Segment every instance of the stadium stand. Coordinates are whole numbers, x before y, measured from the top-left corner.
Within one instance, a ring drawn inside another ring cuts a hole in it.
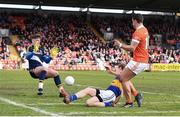
[[[0,69],[17,69],[19,65],[18,66],[18,61],[16,60],[10,59],[10,52],[8,48],[8,46],[5,42],[5,38],[4,40],[1,36],[0,39]]]
[[[148,28],[150,36],[150,50],[149,48],[150,54],[150,62],[153,63],[179,63],[180,61],[179,55],[180,51],[179,49],[180,39],[180,22],[173,23],[175,22],[171,20],[174,18],[165,18],[161,16],[156,16],[156,18],[152,18],[150,17],[146,18],[145,22],[145,26]],[[123,39],[125,43],[129,43],[132,35],[133,29],[131,25],[130,19],[129,15],[117,17],[118,16],[98,16],[96,15],[91,18],[92,22],[96,28],[102,35],[107,32],[110,31],[114,33],[116,38],[120,38],[119,37]],[[109,28],[110,30],[107,29]]]
[[[1,38],[3,37],[0,37],[0,59],[2,59],[7,60],[9,56],[9,51],[7,45],[6,46],[5,41],[5,40]]]
[[[95,70],[102,69],[102,62],[109,62],[113,65],[117,65],[121,61],[126,63],[131,59],[130,54],[123,51],[115,47],[113,47],[111,42],[103,43],[94,33],[91,29],[86,22],[86,15],[79,13],[80,14],[67,13],[69,14],[51,13],[46,14],[32,13],[16,13],[1,13],[2,18],[0,27],[5,27],[10,29],[10,33],[17,36],[15,40],[15,46],[21,57],[26,52],[28,48],[31,43],[31,36],[38,33],[42,36],[42,41],[41,46],[43,49],[43,53],[50,55],[54,54],[54,60],[51,64],[51,66],[56,66],[57,69],[68,70]],[[158,17],[152,20],[149,16],[145,21],[145,26],[149,29],[150,37],[150,63],[180,63],[179,51],[179,47],[180,29],[179,30],[180,23],[178,22],[175,24],[167,18],[166,20],[163,20],[163,17]],[[119,17],[109,16],[103,16],[93,15],[90,22],[95,28],[98,31],[103,35],[107,30],[114,33],[115,38],[121,38],[125,43],[129,43],[133,32],[134,31],[131,25],[130,15],[123,15]],[[3,52],[1,48],[1,59],[6,59],[9,53],[4,51],[8,48],[3,46]],[[166,49],[161,49],[165,47],[166,45]],[[161,41],[159,37],[163,39]]]
[[[157,42],[156,39],[158,37],[153,35],[157,34],[162,36],[162,43],[170,44],[174,46],[175,50],[179,48],[180,32],[180,22],[174,22],[173,17],[167,17],[165,18],[161,16],[155,16],[155,18],[152,16],[145,16],[146,21],[145,19],[144,23],[145,25],[149,31],[150,37],[150,46],[160,46],[156,44],[158,44],[158,40]],[[92,22],[98,31],[102,34],[103,34],[108,31],[108,27],[112,33],[113,32],[115,34],[115,38],[121,37],[122,38],[126,41],[129,42],[130,37],[131,39],[132,34],[134,31],[131,24],[131,17],[130,15],[116,16],[101,16],[94,15],[91,19]],[[179,45],[176,45],[177,44]],[[179,47],[176,47],[177,46]]]
[[[130,57],[129,57],[124,52],[120,57],[116,55],[122,51],[111,47],[110,48],[108,44],[103,44],[102,42],[93,32],[87,25],[85,22],[85,19],[83,15],[78,16],[76,15],[72,15],[62,16],[64,15],[51,14],[45,17],[41,15],[35,16],[38,14],[31,14],[30,17],[26,16],[25,22],[29,22],[24,24],[25,30],[20,30],[23,28],[16,28],[15,30],[20,29],[17,33],[12,29],[13,34],[19,34],[20,31],[21,33],[20,38],[16,43],[16,47],[21,56],[24,52],[25,53],[27,49],[30,44],[31,39],[30,38],[32,34],[39,33],[41,34],[43,38],[41,44],[44,51],[47,55],[51,55],[51,50],[57,51],[58,53],[55,60],[53,61],[54,66],[60,66],[60,69],[64,69],[64,70],[68,69],[89,70],[94,70],[98,69],[98,67],[96,68],[98,61],[111,61],[111,63],[116,64],[123,59],[124,61],[128,62]],[[75,67],[71,65],[76,65],[76,67]],[[42,22],[39,24],[40,21],[44,21]],[[61,65],[56,65],[59,64]]]

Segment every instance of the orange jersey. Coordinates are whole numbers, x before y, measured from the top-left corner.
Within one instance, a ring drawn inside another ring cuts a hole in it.
[[[148,63],[149,56],[148,52],[149,36],[148,30],[142,25],[143,26],[138,27],[134,33],[133,32],[132,40],[133,40],[139,43],[135,50],[134,49],[133,56],[133,60],[137,62],[146,63]]]

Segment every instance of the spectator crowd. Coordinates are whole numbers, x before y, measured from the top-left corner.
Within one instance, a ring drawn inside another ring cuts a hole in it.
[[[127,63],[131,58],[131,53],[126,52],[118,48],[113,46],[112,42],[103,43],[95,34],[90,27],[86,22],[86,15],[82,14],[65,14],[45,13],[47,14],[39,13],[0,13],[0,27],[1,29],[5,28],[10,30],[10,35],[18,35],[18,39],[15,44],[17,50],[21,56],[26,52],[31,44],[31,36],[36,34],[40,34],[42,38],[40,47],[43,53],[50,55],[54,55],[54,60],[59,63],[63,65],[72,65],[83,64],[96,65],[100,62],[109,62],[113,65],[116,65],[121,62]],[[174,44],[180,43],[180,24],[178,21],[175,25],[172,21],[166,21],[161,18],[154,19],[148,18],[148,20],[145,20],[145,26],[148,28],[150,36],[150,44],[151,48],[149,49],[150,59],[150,63],[180,63],[180,57],[179,55],[180,51],[179,46],[172,48]],[[124,16],[118,17],[108,16],[104,17],[96,16],[92,16],[91,20],[91,24],[102,34],[106,33],[107,29],[115,34],[115,37],[121,38],[126,43],[130,43],[131,36],[134,31],[131,25],[131,20],[129,16]],[[7,59],[10,53],[4,40],[0,37],[0,59]],[[162,46],[165,41],[167,44],[171,42],[172,46],[167,48]],[[161,39],[156,39],[156,34],[160,35]],[[159,44],[159,40],[162,44]],[[174,41],[172,44],[172,39]]]

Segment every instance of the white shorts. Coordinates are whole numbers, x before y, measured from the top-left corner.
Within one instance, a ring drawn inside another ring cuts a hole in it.
[[[143,71],[149,67],[149,64],[148,63],[144,63],[136,62],[132,60],[130,60],[128,64],[127,63],[126,68],[128,68],[137,75],[138,74]]]
[[[115,101],[116,97],[114,93],[115,92],[113,92],[110,90],[102,90],[96,89],[96,95],[100,102],[110,102]]]

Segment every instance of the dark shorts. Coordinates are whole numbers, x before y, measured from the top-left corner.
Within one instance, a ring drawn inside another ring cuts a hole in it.
[[[32,78],[37,79],[39,79],[39,75],[38,77],[33,71],[33,69],[30,69],[29,72]],[[44,78],[47,79],[47,77]]]
[[[30,74],[32,78],[36,79],[40,77],[36,76],[36,74],[34,74],[34,72],[29,71]]]
[[[96,97],[100,100],[98,101],[103,102],[103,100],[100,96],[99,93],[100,95],[100,90],[98,89],[96,89]]]

